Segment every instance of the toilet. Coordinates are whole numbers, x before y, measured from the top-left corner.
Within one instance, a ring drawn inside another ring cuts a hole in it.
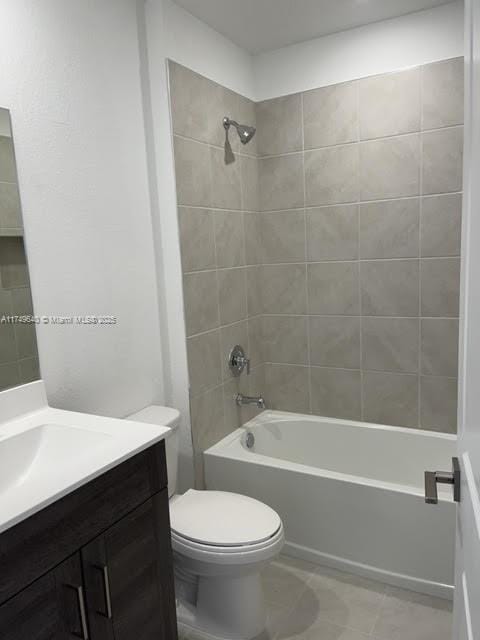
[[[260,576],[261,570],[280,553],[284,543],[284,529],[279,515],[267,505],[249,497],[229,492],[188,490],[182,495],[176,494],[179,437],[178,430],[180,415],[175,409],[153,405],[127,418],[136,421],[167,426],[172,430],[166,440],[168,483],[178,622],[185,630],[194,630],[200,637],[227,640],[251,640],[265,630],[265,605]]]

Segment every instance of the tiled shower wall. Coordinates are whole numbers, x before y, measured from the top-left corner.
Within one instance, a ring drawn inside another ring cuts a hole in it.
[[[263,315],[267,397],[275,408],[395,425],[455,432],[456,418],[463,124],[463,59],[453,59],[405,71],[362,79],[257,104],[260,200],[261,262],[252,280],[259,288],[249,293]]]
[[[247,289],[250,236],[256,233],[252,218],[258,210],[258,164],[256,156],[256,138],[246,147],[242,146],[235,131],[230,132],[230,142],[236,161],[227,163],[225,159],[223,117],[227,115],[241,122],[255,125],[255,107],[254,103],[174,63],[170,63],[170,87],[176,173],[178,210],[184,284],[184,295],[190,387],[192,430],[198,484],[202,482],[202,452],[253,415],[251,411],[237,410],[234,400],[235,391],[260,392],[264,390],[263,362],[258,355],[257,336],[262,322],[247,305]],[[252,358],[251,376],[243,375],[240,382],[232,379],[227,364],[228,353],[235,344],[241,344]]]
[[[248,100],[176,64],[169,65],[191,393],[192,428],[199,481],[201,477],[201,452],[253,415],[251,410],[235,408],[234,393],[264,394],[270,408],[454,432],[456,421],[459,268],[462,176],[463,60],[456,59],[253,104]],[[233,130],[230,135],[235,161],[225,152],[222,120],[225,115],[258,127],[256,138],[244,148]],[[252,374],[233,381],[226,365],[229,349],[240,342],[252,358]]]

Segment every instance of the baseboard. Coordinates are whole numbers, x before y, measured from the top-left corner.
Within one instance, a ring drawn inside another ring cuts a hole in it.
[[[282,553],[288,556],[308,561],[320,565],[327,566],[331,568],[379,581],[390,585],[399,587],[417,592],[450,600],[453,600],[454,590],[454,586],[425,580],[410,576],[386,571],[372,566],[359,563],[343,558],[327,554],[290,542],[286,542]]]

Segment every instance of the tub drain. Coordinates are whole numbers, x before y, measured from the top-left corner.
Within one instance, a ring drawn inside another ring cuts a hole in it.
[[[255,438],[253,433],[251,432],[247,432],[246,439],[246,447],[250,449],[253,448],[253,447],[255,443]]]

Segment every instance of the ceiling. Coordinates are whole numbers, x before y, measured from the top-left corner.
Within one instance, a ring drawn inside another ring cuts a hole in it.
[[[448,3],[452,0],[173,0],[180,6],[244,49],[254,54],[301,42],[325,35]]]

